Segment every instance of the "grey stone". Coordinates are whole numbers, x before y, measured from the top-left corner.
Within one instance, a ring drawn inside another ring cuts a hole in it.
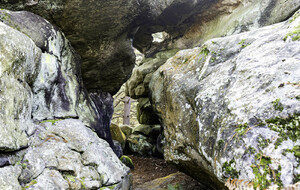
[[[65,190],[69,188],[69,186],[67,182],[63,177],[57,170],[53,170],[46,168],[42,174],[36,178],[36,180],[32,183],[27,186],[30,186],[26,189],[31,190],[46,190],[44,189],[51,190],[56,190],[60,189],[61,190]]]
[[[218,38],[207,41],[203,46],[178,52],[174,57],[170,59],[154,73],[150,85],[152,101],[164,124],[164,134],[166,141],[164,149],[164,156],[166,160],[175,164],[194,177],[214,189],[224,189],[223,183],[229,177],[251,181],[257,184],[259,176],[254,171],[254,167],[258,167],[259,163],[255,156],[264,159],[269,159],[272,164],[266,166],[281,174],[279,178],[269,175],[265,178],[265,184],[260,184],[265,188],[281,179],[284,186],[290,185],[296,176],[294,172],[299,166],[299,162],[295,161],[294,154],[284,154],[285,151],[299,145],[299,117],[300,103],[298,99],[299,91],[299,47],[298,33],[296,32],[300,22],[299,12],[291,20],[264,28],[222,38]],[[263,168],[258,171],[263,173]],[[283,165],[280,160],[285,161]]]
[[[15,166],[9,166],[2,168],[0,168],[0,189],[11,190],[21,190],[21,187],[18,181],[18,178],[21,173],[21,166],[19,165]]]
[[[137,118],[140,124],[152,125],[159,124],[160,124],[158,116],[154,113],[152,106],[150,102],[149,98],[139,98],[138,101],[139,102],[137,106]],[[149,85],[148,83],[147,85]]]
[[[65,189],[70,188],[79,190],[83,188],[92,189],[115,184],[130,183],[124,180],[129,174],[129,168],[123,165],[105,140],[99,138],[95,132],[85,126],[80,120],[70,119],[58,121],[54,123],[44,123],[39,126],[39,130],[30,138],[30,143],[31,147],[27,150],[19,165],[23,167],[19,180],[25,186],[29,186],[33,189]],[[51,177],[48,175],[54,175]]]
[[[1,49],[0,56],[1,65],[0,76],[0,111],[1,109],[0,118],[0,126],[1,130],[0,137],[0,149],[3,151],[14,151],[26,147],[28,142],[26,133],[25,132],[30,124],[32,103],[31,100],[33,96],[29,86],[36,76],[36,70],[38,69],[39,57],[41,52],[27,36],[0,22],[0,45]]]
[[[24,1],[18,0],[10,1],[6,0],[1,2],[1,7],[13,10],[27,10],[35,13],[47,19],[52,23],[60,27],[75,48],[83,58],[83,62],[82,66],[83,76],[86,86],[89,90],[100,89],[114,94],[129,77],[134,65],[134,53],[132,47],[132,40],[135,47],[149,55],[161,50],[178,48],[182,49],[196,45],[208,39],[263,26],[284,20],[300,7],[298,0],[292,0],[288,1],[282,0],[250,0],[246,1],[236,0],[230,1],[220,0],[216,1],[204,0],[190,0],[186,1],[180,0],[167,0],[169,1],[155,0],[136,1],[134,0],[110,1],[102,0],[97,2],[80,0],[74,1],[69,0],[65,1],[60,0],[54,1],[42,1],[30,0]],[[152,34],[163,31],[167,32],[171,38],[162,43],[152,42],[153,39]]]
[[[137,153],[142,156],[151,156],[152,154],[153,144],[152,146],[151,139],[150,139],[140,134],[131,134],[127,140],[129,147],[129,148],[132,152]]]

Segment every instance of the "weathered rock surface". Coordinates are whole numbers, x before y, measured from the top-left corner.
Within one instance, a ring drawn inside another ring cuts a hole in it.
[[[7,166],[0,169],[7,172],[0,175],[4,182],[5,187],[11,183],[11,186],[20,187],[20,185],[29,189],[84,189],[92,189],[119,184],[130,184],[129,173],[129,168],[123,165],[114,153],[107,142],[99,138],[95,132],[85,126],[81,121],[73,119],[60,120],[62,121],[43,122],[37,126],[35,134],[30,137],[30,147],[18,158],[13,158],[17,156],[9,156],[10,163],[15,166]],[[9,171],[20,170],[13,175]],[[129,189],[128,185],[125,189]],[[8,180],[10,178],[13,180]]]
[[[5,0],[0,3],[0,7],[15,10],[27,10],[37,14],[47,19],[52,23],[60,27],[77,51],[82,56],[83,60],[82,68],[84,81],[88,90],[100,89],[106,92],[113,94],[117,92],[120,87],[129,77],[134,65],[134,53],[131,46],[133,41],[134,46],[143,52],[147,52],[151,54],[157,50],[164,49],[166,46],[173,47],[169,49],[190,47],[213,36],[218,36],[230,34],[234,32],[246,30],[250,28],[262,26],[280,21],[285,19],[300,7],[298,0],[292,0],[288,1],[280,0],[250,0],[246,1],[236,0],[222,0],[216,1],[204,0],[190,0],[186,1],[178,0],[159,1],[145,0],[146,1],[124,0],[120,1],[114,0],[109,1],[103,0],[97,2],[80,0],[74,1],[69,0],[67,1],[58,0],[54,2],[50,1],[14,0],[15,1]],[[163,44],[155,42],[151,43],[153,39],[152,34],[158,32],[166,31],[170,35],[170,40],[166,40]],[[226,22],[226,27],[222,24]]]
[[[187,6],[192,1],[181,2],[186,5],[186,7],[181,5],[168,7],[169,19],[171,19],[173,15],[174,19],[187,7],[191,14],[188,18],[173,26],[161,21],[167,18],[161,18],[155,21],[140,27],[136,34],[134,44],[141,51],[146,54],[146,58],[141,65],[134,69],[131,77],[127,83],[129,96],[136,99],[142,97],[147,97],[149,93],[149,83],[153,73],[160,66],[165,63],[166,60],[172,56],[170,53],[175,53],[180,49],[185,49],[199,46],[209,39],[243,32],[283,21],[292,15],[300,6],[299,0],[284,1],[282,0],[249,0],[245,1],[239,0],[221,0],[217,1],[194,1],[194,6]],[[154,32],[167,32],[168,37],[160,42],[151,36]],[[174,15],[176,9],[183,9],[175,13],[178,15]],[[139,39],[143,40],[140,43]]]
[[[140,124],[152,125],[159,124],[160,124],[159,119],[155,113],[154,112],[152,108],[152,106],[150,102],[149,98],[140,98],[138,99],[137,112],[137,118]]]
[[[298,148],[300,144],[299,128],[300,100],[299,77],[300,49],[299,34],[300,19],[299,12],[293,18],[288,21],[237,35],[209,40],[202,47],[181,51],[169,60],[154,73],[150,85],[152,101],[164,124],[164,131],[166,142],[164,154],[166,160],[175,164],[187,173],[207,185],[207,189],[224,189],[223,183],[228,177],[252,181],[256,187],[259,183],[263,189],[270,185],[275,184],[286,186],[298,182],[300,172]]]
[[[153,58],[148,58],[144,59],[140,65],[133,70],[131,78],[126,82],[126,94],[135,99],[137,99],[141,97],[148,97],[149,91],[149,83],[151,79],[153,73],[163,64],[167,61],[167,59],[175,55],[175,54],[178,50],[174,49],[176,50],[164,51],[160,52],[156,54]]]
[[[32,94],[30,86],[37,76],[37,71],[39,68],[39,56],[41,55],[41,51],[35,45],[28,37],[21,33],[0,22],[0,60],[1,64],[0,75],[0,89],[1,87],[0,96],[0,131],[1,129],[0,138],[0,151],[13,151],[27,146],[28,142],[26,132],[30,133],[29,129],[31,124],[30,121],[31,117],[32,101],[33,94]],[[13,37],[14,41],[10,41]]]
[[[94,129],[100,137],[105,139],[113,146],[109,129],[111,119],[113,111],[112,104],[113,100],[109,93],[105,93],[100,91],[92,93],[90,97],[83,86],[80,69],[80,58],[65,37],[63,33],[44,19],[32,13],[24,11],[16,12],[0,10],[1,20],[13,28],[7,27],[3,29],[3,48],[3,60],[9,63],[2,65],[4,73],[12,72],[5,68],[10,66],[15,74],[15,80],[20,80],[15,84],[23,83],[27,90],[9,88],[14,95],[5,92],[8,97],[15,96],[19,99],[22,98],[30,102],[23,106],[10,104],[11,108],[17,110],[21,115],[22,111],[19,109],[24,109],[27,119],[31,119],[31,115],[34,120],[40,120],[58,118],[78,118],[88,126]],[[6,51],[15,53],[10,58]],[[17,65],[16,64],[22,65],[18,70],[14,69]],[[14,82],[5,84],[8,88]],[[17,45],[26,41],[22,47]],[[12,29],[11,35],[5,35]],[[7,113],[10,112],[6,104]],[[26,57],[20,53],[25,52]],[[31,46],[25,44],[31,42]],[[5,79],[0,81],[4,83]],[[14,36],[22,36],[19,38]],[[18,32],[18,35],[13,34]],[[20,142],[23,139],[19,138]],[[17,118],[20,116],[13,116]]]
[[[158,20],[165,25],[175,25],[181,22],[193,13],[191,11],[200,2],[190,1],[173,0],[161,2],[162,1],[144,1],[126,0],[118,1],[114,0],[110,1],[103,0],[96,2],[79,0],[75,2],[70,0],[66,1],[59,0],[54,2],[48,1],[8,1],[6,0],[1,2],[1,7],[16,10],[28,10],[46,18],[61,28],[83,59],[82,67],[85,84],[89,90],[100,89],[113,94],[117,92],[120,87],[128,78],[134,65],[134,53],[132,47],[132,39],[137,28],[145,23],[152,22]],[[180,6],[185,6],[184,11],[181,11]],[[180,11],[181,15],[177,15],[176,11]],[[109,85],[106,81],[110,81]]]
[[[152,143],[150,138],[140,134],[132,134],[128,137],[127,141],[129,148],[130,151],[134,153],[136,153],[142,156],[152,156],[153,154],[153,147],[154,149],[153,143]]]
[[[68,41],[58,29],[42,18],[29,12],[13,12],[5,10],[0,10],[0,98],[1,111],[0,116],[0,189],[94,189],[113,186],[117,189],[129,189],[131,185],[131,176],[128,168],[121,163],[111,148],[115,148],[109,130],[110,122],[113,110],[113,101],[110,94],[98,91],[89,95],[83,86],[79,68],[80,60]]]
[[[119,126],[113,123],[110,126],[111,136],[112,134],[112,139],[117,141],[122,145],[122,149],[124,149],[126,141],[126,137],[125,134],[124,134]]]

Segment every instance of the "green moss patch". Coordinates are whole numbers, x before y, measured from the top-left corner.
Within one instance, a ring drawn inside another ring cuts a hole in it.
[[[100,190],[103,190],[108,188],[109,189],[113,190],[117,185],[116,183],[116,185],[104,187],[100,188]]]
[[[246,124],[239,124],[235,130],[233,131],[237,132],[235,133],[241,136],[245,135],[246,133],[249,129],[248,123],[244,123]]]
[[[32,180],[31,182],[21,189],[24,190],[25,190],[32,186],[32,185],[37,184],[37,181],[36,180]]]
[[[281,102],[280,103],[280,99],[275,99],[277,100],[272,101],[273,106],[275,110],[282,111],[283,111],[284,108]]]
[[[300,140],[300,116],[299,114],[295,114],[286,118],[276,117],[265,121],[267,126],[272,130],[278,132],[281,139],[277,139],[281,141],[290,139],[294,142],[296,142],[299,138]]]
[[[259,153],[255,155],[255,164],[252,164],[251,167],[252,167],[253,173],[255,176],[254,181],[253,179],[253,184],[255,188],[259,187],[261,189],[265,189],[270,186],[274,183],[281,187],[282,187],[282,183],[280,179],[280,174],[281,176],[280,170],[281,172],[281,167],[280,167],[276,170],[272,170],[269,166],[272,162],[271,158],[262,154],[263,153]]]
[[[246,39],[242,39],[238,44],[242,47],[240,48],[244,48],[250,45],[250,43],[248,43],[247,44]]]
[[[292,38],[292,41],[299,41],[300,39],[300,25],[297,26],[289,32],[287,33],[283,39],[285,42],[289,36],[290,37]]]
[[[46,120],[39,122],[41,123],[45,123],[49,122],[52,123],[53,126],[56,122],[63,120],[61,119],[55,119],[53,120]]]
[[[289,23],[291,23],[297,19],[300,15],[300,11],[297,11],[292,17],[289,21]]]
[[[124,156],[121,156],[120,160],[122,160],[120,161],[128,167],[132,169],[134,168],[134,165],[131,159],[127,156],[123,155]]]
[[[205,45],[204,45],[201,50],[200,54],[202,54],[206,56],[210,53],[210,52],[207,46]]]
[[[168,190],[183,190],[183,188],[181,184],[178,184],[174,185],[168,184]]]
[[[239,175],[238,171],[235,168],[235,160],[231,160],[229,163],[227,162],[224,163],[222,167],[223,170],[226,176],[228,177],[230,176],[231,178],[235,178],[237,179]]]

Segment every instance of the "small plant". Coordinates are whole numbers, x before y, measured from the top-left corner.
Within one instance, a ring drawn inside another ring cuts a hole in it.
[[[282,111],[283,111],[284,108],[283,107],[282,102],[281,104],[280,99],[275,99],[277,100],[272,101],[273,106],[275,110]]]
[[[269,140],[264,138],[263,136],[259,135],[257,138],[258,145],[262,148],[266,148],[269,144]]]
[[[205,55],[206,57],[210,52],[206,45],[204,45],[200,53]]]
[[[250,43],[246,43],[246,41],[247,40],[243,39],[237,44],[241,45],[242,48],[244,48],[250,45]]]
[[[300,25],[299,25],[296,27],[288,33],[287,33],[283,39],[285,42],[289,36],[290,37],[292,38],[292,41],[299,41],[300,39]]]
[[[227,162],[224,163],[222,167],[223,170],[225,174],[229,177],[229,176],[234,178],[238,178],[239,174],[237,170],[236,172],[235,166],[236,162],[235,164],[235,160],[231,160],[229,163]]]
[[[75,176],[69,174],[68,173],[65,177],[70,181],[72,182],[76,182]]]
[[[183,188],[181,184],[177,184],[173,186],[174,185],[168,184],[168,190],[183,190]]]
[[[272,185],[272,181],[276,182],[274,183],[281,187],[282,185],[282,183],[280,179],[281,173],[281,166],[279,166],[277,170],[274,170],[269,167],[269,166],[272,162],[271,158],[261,153],[257,153],[255,156],[255,161],[256,163],[251,165],[251,167],[255,176],[253,183],[253,184],[255,188],[264,189]]]
[[[84,183],[85,179],[85,177],[81,177],[80,181],[81,185],[81,188],[86,189],[86,187]]]
[[[31,182],[24,187],[23,186],[22,190],[26,190],[27,189],[31,186],[38,183],[37,182],[36,180],[32,180]]]
[[[19,165],[24,169],[28,168],[27,167],[27,164],[19,161],[18,162],[17,161],[15,165]]]
[[[245,135],[246,133],[250,128],[248,128],[248,123],[244,123],[246,124],[242,124],[238,125],[236,129],[233,131],[237,132],[235,133],[241,136]]]

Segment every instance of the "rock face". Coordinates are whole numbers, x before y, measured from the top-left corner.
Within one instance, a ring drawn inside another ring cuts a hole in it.
[[[298,0],[285,1],[281,0],[249,0],[245,1],[237,0],[221,0],[217,1],[194,1],[194,5],[190,5],[191,1],[182,1],[183,4],[170,6],[162,16],[154,22],[149,23],[140,27],[135,36],[134,45],[147,56],[140,66],[135,68],[131,77],[127,82],[128,88],[128,95],[135,99],[142,97],[147,97],[149,93],[149,85],[153,72],[180,49],[185,49],[199,46],[209,39],[217,37],[226,36],[258,28],[264,26],[280,22],[290,17],[294,12],[300,8],[300,4]],[[162,31],[167,32],[168,37],[158,42],[151,34]],[[190,13],[189,16],[182,16],[183,20],[174,22],[172,26],[171,17],[175,20],[185,8]]]
[[[32,93],[30,92],[26,100],[31,100],[30,105],[24,106],[24,110],[28,114],[26,120],[31,119],[31,115],[34,120],[40,120],[58,118],[78,118],[88,126],[96,130],[97,134],[108,141],[113,147],[109,129],[111,116],[113,111],[112,104],[113,100],[109,94],[101,92],[93,93],[90,97],[83,86],[80,70],[80,59],[72,47],[69,42],[59,30],[44,19],[29,12],[14,12],[3,10],[0,11],[1,21],[17,29],[11,33],[18,33],[20,39],[16,41],[13,36],[9,38],[3,34],[3,37],[7,39],[3,41],[3,49],[2,53],[6,62],[22,65],[23,69],[17,72],[12,71],[21,74],[26,75],[27,78],[20,78],[20,76],[15,76],[16,80],[28,87],[32,89]],[[33,55],[28,60],[15,53],[10,56],[16,56],[15,60],[10,60],[7,56],[6,51],[9,52],[19,51],[20,55],[26,50]],[[4,43],[23,43],[23,39],[27,39],[27,43],[31,43],[33,47],[26,46],[18,48],[18,45]],[[25,90],[17,90],[11,87],[11,93],[22,92]],[[14,106],[13,109],[19,109],[19,106]],[[12,70],[17,66],[11,65]],[[16,50],[9,49],[9,47],[15,48]],[[19,98],[24,97],[16,94]],[[35,64],[31,65],[32,60]],[[25,63],[23,65],[23,58]],[[8,97],[11,95],[7,93]],[[11,27],[9,30],[13,30]]]
[[[259,185],[264,188],[274,184],[285,186],[299,181],[300,169],[299,163],[300,127],[299,75],[300,51],[299,32],[300,20],[299,11],[293,18],[288,21],[237,35],[209,40],[202,47],[180,51],[155,72],[150,83],[151,97],[157,111],[163,119],[166,142],[164,154],[166,160],[175,164],[183,170],[207,185],[209,189],[224,189],[223,182],[230,177],[253,182],[255,187]]]
[[[91,0],[88,1],[80,0],[73,1],[69,0],[65,1],[61,0],[54,1],[20,0],[4,0],[0,2],[0,7],[12,10],[26,10],[37,14],[45,18],[62,29],[73,46],[83,59],[82,69],[84,82],[86,87],[89,91],[100,90],[114,94],[129,77],[134,65],[134,53],[132,47],[132,43],[141,51],[150,55],[166,47],[179,48],[186,48],[199,43],[214,36],[218,36],[232,34],[233,32],[244,31],[250,28],[262,26],[280,21],[291,15],[299,6],[298,0],[292,0],[288,1],[282,0],[249,0],[245,1],[237,0],[189,0],[185,1],[181,0],[156,1],[150,0],[139,1],[133,0],[101,0],[96,2]],[[162,43],[152,42],[153,39],[152,34],[158,32],[166,31],[170,35],[170,39]],[[222,24],[226,22],[226,27]],[[284,5],[285,9],[281,8]]]
[[[33,1],[29,0],[23,1],[19,0],[13,1],[6,0],[1,2],[1,7],[16,10],[27,10],[35,13],[47,19],[54,24],[60,27],[75,48],[83,58],[82,70],[86,87],[90,90],[99,89],[113,94],[117,92],[120,87],[128,78],[134,65],[135,57],[132,47],[132,39],[138,27],[154,20],[159,20],[163,23],[175,25],[192,13],[188,10],[193,10],[195,5],[201,2],[176,0],[164,1],[165,2],[148,0],[144,1],[126,0],[117,1],[117,0],[86,1],[82,0],[74,1],[69,0],[65,1],[59,0],[54,2],[50,1]],[[181,5],[185,6],[187,11],[181,11],[179,15],[175,15]],[[172,18],[167,14],[172,14]],[[168,7],[177,7],[171,9]],[[163,26],[159,26],[160,30]],[[109,85],[106,81],[110,81]]]
[[[129,189],[131,185],[131,179],[128,168],[121,163],[111,148],[115,148],[109,130],[110,122],[113,110],[112,105],[113,100],[110,94],[98,91],[89,95],[83,86],[79,67],[80,59],[62,32],[41,17],[25,11],[17,12],[2,10],[0,12],[0,84],[1,88],[0,95],[0,168],[0,189],[92,189],[104,187],[119,189]]]
[[[30,143],[30,147],[16,155],[11,155],[7,157],[11,165],[0,169],[4,172],[0,177],[4,182],[0,184],[1,189],[21,189],[21,186],[29,189],[92,189],[109,186],[117,184],[124,185],[125,189],[129,189],[130,181],[129,169],[122,164],[118,158],[112,151],[108,143],[101,139],[90,129],[84,126],[81,121],[72,119],[58,121],[44,122],[36,126],[36,131],[29,139]]]

